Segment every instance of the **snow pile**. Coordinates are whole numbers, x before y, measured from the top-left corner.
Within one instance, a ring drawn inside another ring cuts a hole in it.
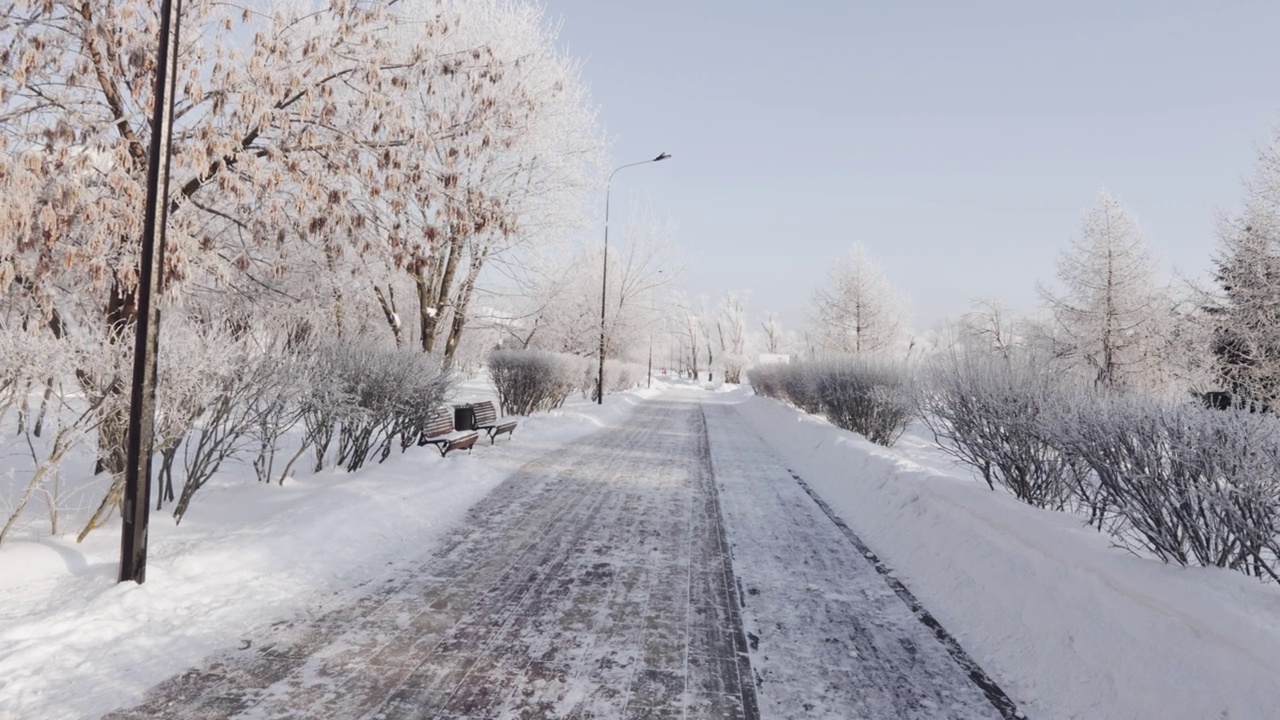
[[[1032,718],[1275,718],[1280,698],[1280,589],[1228,570],[1168,565],[1111,547],[1108,538],[1085,526],[1077,516],[1033,508],[972,479],[921,435],[909,433],[890,451],[818,419],[764,398],[751,398],[736,407],[788,462],[881,557]]]

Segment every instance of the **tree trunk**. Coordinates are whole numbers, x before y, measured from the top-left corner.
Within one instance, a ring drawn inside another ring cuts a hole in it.
[[[418,267],[413,273],[418,302],[419,332],[420,346],[424,353],[430,353],[428,339],[434,331],[433,327],[435,310],[435,305],[432,295],[428,278],[425,273],[423,267]]]
[[[341,340],[344,333],[343,329],[345,320],[344,313],[344,304],[342,292],[336,282],[333,288],[334,304],[335,338]],[[337,263],[336,250],[327,244],[325,249],[326,261],[331,279],[337,277]]]
[[[460,286],[453,303],[454,307],[454,313],[446,346],[444,362],[447,367],[451,366],[467,322],[467,310],[471,301],[479,274],[488,255],[488,247],[483,252],[473,257],[469,265],[468,274]]]
[[[89,532],[102,525],[121,501],[124,487],[124,474],[127,461],[127,445],[129,421],[129,387],[122,369],[104,386],[84,372],[77,373],[87,396],[94,397],[93,402],[102,404],[103,416],[98,428],[98,457],[95,467],[95,475],[104,471],[111,473],[112,482],[101,503],[77,537],[77,542],[83,541]],[[113,279],[109,298],[104,312],[110,345],[117,345],[132,338],[137,319],[136,290],[123,290],[117,274]]]
[[[129,413],[128,386],[122,368],[106,386],[93,388],[103,397],[104,418],[98,432],[99,457],[95,470],[95,474],[105,471],[115,474],[123,473],[126,465],[126,449]],[[113,280],[109,300],[104,312],[108,333],[108,342],[115,346],[132,340],[137,319],[137,310],[135,290],[124,291],[117,275]],[[86,394],[90,393],[92,389],[85,387]]]
[[[6,521],[0,528],[0,545],[3,545],[5,539],[13,528],[18,518],[37,491],[44,483],[50,473],[55,473],[69,446],[65,440],[68,431],[64,429],[58,433],[54,440],[53,447],[46,461],[38,464],[34,473],[19,501]],[[56,505],[51,502],[51,512],[56,512]]]
[[[37,415],[33,428],[33,434],[37,437],[41,436],[43,425],[49,406],[53,391],[54,378],[51,377],[46,379],[40,408]]]
[[[394,337],[396,348],[403,347],[403,327],[395,307],[394,286],[388,285],[388,294],[384,295],[380,287],[375,284],[373,288],[378,301]]]
[[[431,353],[434,349],[443,321],[443,301],[448,298],[463,250],[463,239],[459,234],[453,233],[442,257],[438,257],[431,265],[430,275],[425,278],[418,272],[419,284],[420,312],[422,331],[422,345],[424,352]]]
[[[713,351],[709,335],[705,337],[707,350],[707,359],[708,381],[710,383],[713,379]]]

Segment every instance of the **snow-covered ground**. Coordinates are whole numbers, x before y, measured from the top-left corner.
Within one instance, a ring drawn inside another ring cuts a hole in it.
[[[442,459],[433,447],[414,448],[354,473],[330,472],[302,476],[281,486],[257,483],[250,468],[232,467],[202,489],[179,527],[166,512],[152,513],[146,583],[116,584],[120,533],[118,519],[76,545],[74,535],[28,539],[19,534],[0,549],[0,720],[94,717],[142,698],[142,691],[214,652],[232,647],[249,629],[291,617],[328,596],[360,595],[406,562],[420,559],[466,511],[519,465],[619,418],[654,390],[613,395],[603,407],[575,397],[561,410],[524,419],[511,438],[477,444],[472,454],[456,452]],[[458,401],[496,397],[483,381],[462,386]]]
[[[743,389],[706,394],[706,401],[731,404],[896,573],[1031,718],[1269,718],[1280,712],[1280,589],[1228,571],[1170,566],[1127,554],[1070,515],[1035,510],[974,481],[920,435],[909,434],[889,450]],[[0,718],[88,718],[140,699],[144,689],[216,652],[232,649],[251,628],[296,615],[326,598],[354,598],[432,548],[444,531],[517,466],[626,414],[645,393],[612,396],[602,408],[577,399],[557,413],[526,419],[511,439],[443,459],[424,447],[356,472],[306,475],[281,487],[257,484],[250,473],[226,473],[202,491],[179,528],[164,513],[153,515],[147,583],[141,586],[115,584],[119,524],[99,530],[78,546],[72,538],[16,538],[0,550]],[[474,384],[463,391],[477,397],[489,394]]]
[[[1262,584],[1234,571],[1166,565],[1111,546],[1106,536],[1084,526],[1076,516],[1032,508],[976,482],[919,432],[908,434],[889,450],[772,400],[746,397],[736,408],[894,571],[1031,718],[1139,718],[1180,719],[1280,717],[1280,587]]]

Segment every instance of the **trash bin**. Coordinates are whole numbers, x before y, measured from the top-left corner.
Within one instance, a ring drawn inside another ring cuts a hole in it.
[[[475,421],[475,412],[473,407],[469,404],[463,405],[454,405],[454,426],[455,430],[470,430],[474,429]]]

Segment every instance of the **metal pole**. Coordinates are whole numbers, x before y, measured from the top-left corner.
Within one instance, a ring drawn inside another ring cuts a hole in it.
[[[161,283],[167,214],[170,148],[181,0],[161,0],[159,37],[154,89],[150,144],[146,177],[147,191],[137,293],[136,334],[126,453],[125,482],[122,503],[122,533],[119,581],[145,582],[155,395],[157,342],[160,311],[155,300]]]
[[[606,188],[606,206],[604,236],[602,283],[601,313],[599,353],[599,366],[597,384],[597,396],[598,404],[603,405],[604,370],[606,335],[607,272],[608,229],[609,219],[609,204],[612,178],[615,174],[622,169],[667,159],[671,156],[664,152],[653,159],[621,166],[613,170],[609,176]]]
[[[609,219],[609,202],[613,175],[622,168],[616,168],[609,177],[606,189],[606,206],[604,235],[602,278],[601,319],[601,329],[599,347],[599,360],[597,390],[597,398],[599,406],[603,404],[603,392],[606,328],[607,274],[608,231]]]
[[[652,371],[653,345],[652,332],[650,338],[648,361],[648,365],[647,382],[646,387],[651,389]]]

